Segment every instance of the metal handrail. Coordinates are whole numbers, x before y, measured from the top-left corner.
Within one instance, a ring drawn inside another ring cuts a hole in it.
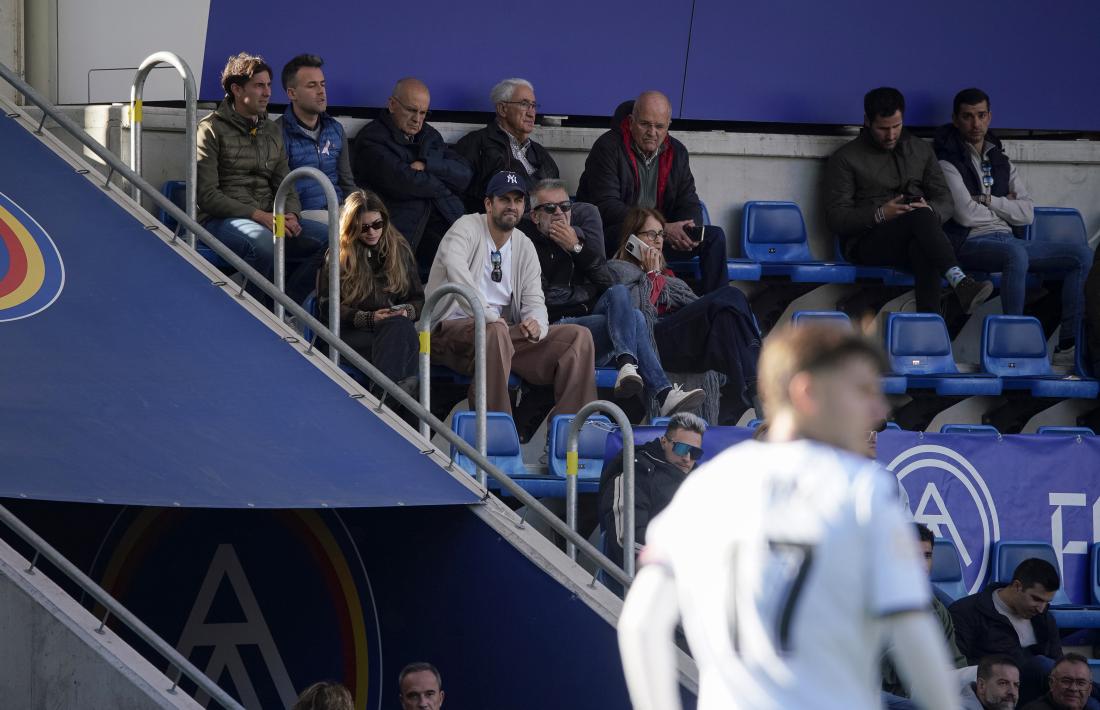
[[[417,325],[419,333],[419,401],[424,409],[430,411],[430,343],[432,320],[436,306],[441,298],[448,295],[456,296],[465,300],[474,320],[474,375],[476,431],[476,443],[478,451],[485,457],[487,450],[487,407],[486,384],[486,327],[485,314],[480,298],[472,288],[456,283],[449,283],[441,286],[428,295],[425,301],[421,318]],[[475,463],[478,483],[485,488],[487,482],[486,475],[482,468]],[[421,419],[420,432],[426,439],[431,439],[426,423]]]
[[[230,710],[245,709],[215,682],[192,664],[162,638],[148,627],[130,611],[26,525],[6,507],[0,505],[0,520],[35,550],[31,565],[24,571],[29,575],[37,574],[35,568],[40,557],[44,558],[75,583],[86,593],[107,610],[99,628],[103,628],[110,616],[114,616],[156,651],[181,673],[197,685],[199,690],[207,694],[225,708]],[[178,677],[167,691],[175,695],[179,681]]]
[[[120,159],[89,136],[72,120],[59,112],[7,66],[0,61],[0,76],[44,112],[43,121],[47,115],[77,139],[87,149],[124,178],[135,185],[159,207],[194,233],[196,237],[257,288],[275,301],[284,305],[286,309],[345,359],[383,389],[390,396],[420,419],[428,423],[429,427],[499,482],[503,490],[539,515],[551,529],[576,544],[577,549],[613,578],[623,584],[629,584],[629,579],[620,568],[514,481],[467,442],[452,431],[414,399],[294,301],[279,291],[264,277],[144,179],[129,169]]]
[[[130,111],[131,120],[130,135],[130,166],[134,173],[142,175],[142,147],[143,93],[146,80],[152,69],[161,64],[169,64],[177,70],[183,79],[185,92],[185,126],[187,150],[187,176],[185,188],[185,208],[189,217],[196,219],[197,159],[197,89],[193,73],[187,63],[173,52],[157,52],[150,55],[141,62],[131,88]],[[189,245],[194,249],[196,241],[194,234],[189,232],[186,238]],[[140,200],[140,190],[132,184],[131,196],[136,200]]]
[[[328,317],[330,330],[338,337],[340,333],[340,293],[339,200],[331,180],[317,168],[303,166],[290,171],[284,178],[277,189],[274,200],[274,236],[275,242],[274,267],[275,287],[285,294],[285,205],[288,194],[298,179],[311,179],[320,184],[326,196],[328,223],[328,282]],[[275,303],[275,315],[280,321],[284,320],[284,309],[281,304]],[[329,354],[334,364],[339,365],[339,353],[331,349]]]
[[[621,408],[609,401],[597,400],[584,405],[570,422],[566,446],[566,522],[571,531],[576,532],[577,513],[578,440],[580,431],[590,415],[599,412],[610,414],[622,432],[623,475],[623,569],[627,577],[632,580],[635,572],[635,557],[634,553],[635,533],[634,525],[635,515],[634,501],[635,491],[634,446],[633,430],[628,418]],[[567,554],[576,562],[576,550],[572,542],[567,542]]]

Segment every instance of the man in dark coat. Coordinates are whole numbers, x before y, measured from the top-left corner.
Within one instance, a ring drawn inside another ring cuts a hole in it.
[[[671,117],[671,104],[665,95],[656,91],[646,91],[634,102],[630,113],[597,140],[590,151],[578,188],[577,199],[597,205],[603,219],[607,253],[615,253],[622,239],[622,224],[630,207],[637,206],[657,209],[666,217],[664,252],[671,261],[699,255],[702,274],[700,291],[708,293],[728,283],[726,240],[723,230],[716,226],[704,226],[702,204],[697,194],[686,147],[668,134]]]
[[[397,83],[387,104],[388,110],[358,133],[353,150],[353,167],[356,183],[380,194],[387,205],[392,223],[407,239],[421,263],[429,264],[433,261],[439,241],[456,219],[464,213],[461,195],[469,183],[472,173],[468,164],[454,151],[447,146],[439,132],[425,122],[430,103],[430,94],[426,85],[415,78],[404,78]]]
[[[492,88],[490,97],[495,109],[495,117],[485,128],[471,132],[457,142],[455,149],[473,167],[473,176],[465,193],[466,213],[484,212],[484,196],[489,180],[500,171],[509,171],[526,178],[528,192],[541,180],[560,177],[558,167],[546,148],[529,138],[534,130],[538,106],[532,84],[523,78],[504,79]]]

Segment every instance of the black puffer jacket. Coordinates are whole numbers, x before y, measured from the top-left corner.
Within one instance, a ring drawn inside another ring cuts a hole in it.
[[[540,144],[532,140],[529,151],[529,160],[536,169],[534,175],[528,176],[523,166],[512,154],[507,134],[500,127],[494,118],[486,127],[469,133],[456,143],[455,149],[473,169],[473,176],[465,193],[465,203],[466,213],[484,212],[485,191],[491,177],[501,171],[511,171],[528,178],[528,192],[540,180],[559,177],[558,167],[548,151]]]

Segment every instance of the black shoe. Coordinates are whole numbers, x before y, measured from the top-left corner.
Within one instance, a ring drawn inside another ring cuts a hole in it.
[[[983,281],[979,282],[966,275],[954,288],[954,292],[961,306],[966,314],[971,314],[990,297],[993,291],[993,284],[989,281]]]

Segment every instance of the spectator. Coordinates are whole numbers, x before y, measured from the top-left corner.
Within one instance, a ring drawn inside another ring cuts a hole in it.
[[[390,207],[395,227],[405,236],[421,263],[430,265],[442,236],[463,212],[462,194],[473,176],[469,165],[445,143],[440,133],[424,121],[429,114],[430,94],[427,86],[416,78],[404,78],[397,82],[387,104],[387,110],[360,131],[356,138],[354,152],[355,177],[359,184],[372,187]]]
[[[700,286],[702,293],[709,293],[728,284],[726,240],[723,230],[716,226],[703,227],[702,204],[698,197],[686,147],[668,134],[671,117],[671,104],[665,95],[657,91],[645,91],[634,101],[631,113],[596,140],[588,156],[578,189],[578,199],[595,204],[600,209],[609,252],[617,248],[617,240],[631,207],[636,206],[659,210],[671,220],[666,226],[665,253],[668,258],[684,259],[699,255],[702,274]]]
[[[620,246],[609,266],[616,281],[627,286],[631,292],[632,305],[642,311],[652,331],[665,371],[682,372],[716,371],[725,377],[725,383],[721,388],[717,424],[736,424],[744,410],[751,406],[756,384],[756,364],[760,353],[761,337],[745,296],[735,287],[728,285],[699,298],[685,282],[675,277],[667,268],[662,251],[665,233],[665,221],[661,213],[653,209],[634,207],[628,212],[622,227]],[[640,259],[628,250],[630,236],[636,236],[645,246]],[[707,399],[718,400],[718,392],[707,391]]]
[[[340,302],[341,338],[387,377],[410,393],[415,391],[418,378],[418,336],[415,324],[424,302],[423,288],[411,249],[392,223],[385,205],[377,195],[357,189],[348,195],[341,217],[340,248]],[[318,272],[319,311],[323,320],[327,320],[329,283],[327,263]],[[372,392],[380,389],[372,384]]]
[[[884,658],[882,667],[883,683],[883,701],[889,710],[915,707],[909,700],[909,691],[899,676],[889,656]],[[965,668],[968,662],[956,646],[954,624],[950,613],[941,601],[933,593],[932,600],[932,610],[943,631],[949,657],[956,668]],[[931,575],[934,543],[934,536],[930,529],[922,524],[914,523],[919,539],[921,554],[927,573]]]
[[[442,686],[441,675],[434,665],[424,662],[410,664],[404,667],[399,674],[400,699],[403,710],[437,710],[442,706],[445,696]]]
[[[644,388],[655,401],[662,417],[697,407],[705,397],[703,390],[685,391],[670,384],[654,348],[644,316],[631,305],[629,292],[624,285],[614,283],[605,258],[602,229],[598,213],[592,205],[570,202],[563,183],[555,178],[538,182],[530,197],[532,212],[520,224],[521,230],[530,237],[538,255],[550,322],[572,323],[589,328],[594,342],[596,363],[600,365],[613,362],[618,369],[614,392],[617,398],[631,398]]]
[[[308,687],[298,698],[291,710],[354,710],[353,698],[347,688],[341,684],[333,682],[318,682]]]
[[[277,121],[281,126],[290,170],[300,167],[316,167],[330,179],[340,203],[356,188],[351,171],[347,138],[341,123],[326,113],[327,99],[322,59],[316,55],[302,54],[293,58],[282,68],[281,81],[290,102],[288,109]],[[328,224],[327,202],[323,187],[314,180],[297,180],[296,185],[302,208],[302,218]]]
[[[273,276],[274,252],[274,200],[276,191],[289,170],[282,133],[266,115],[271,92],[271,67],[260,57],[243,52],[229,59],[220,76],[225,98],[214,111],[199,122],[197,133],[197,201],[199,223],[262,275],[269,279]],[[297,192],[291,187],[285,203],[286,219],[287,293],[297,301],[303,300],[313,287],[317,261],[311,258],[327,245],[327,225],[297,218],[301,208]],[[252,287],[253,294],[263,299],[262,293]]]
[[[885,87],[869,91],[864,98],[864,126],[859,136],[833,154],[826,165],[825,208],[828,227],[840,237],[842,254],[856,264],[891,266],[915,273],[917,311],[939,313],[941,277],[947,279],[964,311],[970,314],[993,293],[990,281],[977,282],[963,273],[941,225],[954,213],[951,196],[931,147],[903,129],[904,97],[896,89]]]
[[[1014,660],[1006,655],[993,655],[982,658],[978,665],[976,681],[965,686],[962,692],[962,710],[1015,710],[1019,695],[1020,687],[1020,672]]]
[[[511,413],[507,382],[510,371],[536,386],[553,384],[555,403],[552,413],[574,413],[596,397],[594,373],[594,348],[589,330],[576,325],[549,325],[542,287],[538,258],[530,239],[515,227],[522,217],[527,190],[522,176],[511,172],[499,172],[489,183],[483,205],[487,213],[461,216],[444,236],[431,269],[427,289],[429,295],[445,283],[460,283],[479,293],[486,318],[487,409]],[[474,322],[463,302],[450,295],[442,298],[434,311],[438,320],[431,339],[432,358],[453,369],[470,375],[473,370],[473,344]]]
[[[1005,654],[1013,658],[1020,671],[1021,681],[1020,703],[1024,705],[1044,693],[1043,679],[1054,660],[1062,656],[1062,650],[1058,629],[1047,607],[1060,586],[1058,573],[1051,564],[1041,559],[1031,558],[1019,563],[1009,584],[993,583],[980,592],[959,600],[949,607],[955,624],[957,645],[972,665],[987,655]]]
[[[1095,706],[1090,700],[1093,684],[1091,670],[1086,657],[1076,653],[1067,653],[1056,662],[1049,677],[1049,690],[1046,695],[1025,706],[1023,710],[1082,710],[1082,708]]]
[[[1088,245],[1021,239],[1024,227],[1033,222],[1033,203],[1015,166],[1005,154],[1001,143],[989,130],[991,115],[989,96],[979,89],[971,88],[960,92],[954,97],[952,122],[938,130],[934,146],[954,203],[953,216],[943,227],[955,246],[961,266],[970,269],[1002,273],[1000,291],[1003,313],[1013,315],[1023,314],[1026,276],[1029,271],[1064,274],[1062,289],[1062,316],[1059,342],[1054,357],[1055,364],[1073,367],[1075,337],[1083,309],[1084,283],[1093,255]]]
[[[634,459],[635,483],[635,551],[635,555],[643,548],[648,522],[667,506],[683,481],[695,468],[703,453],[703,436],[707,427],[706,422],[694,414],[682,412],[671,416],[663,435],[636,448]],[[623,474],[623,453],[604,466],[599,486],[599,513],[601,530],[606,534],[608,556],[619,565],[623,564],[624,511]]]
[[[513,172],[524,178],[527,191],[540,180],[559,177],[558,167],[548,151],[542,145],[530,139],[535,127],[536,112],[539,107],[531,82],[520,78],[510,78],[500,82],[491,89],[490,98],[495,108],[495,116],[485,128],[471,132],[457,142],[455,149],[473,167],[473,177],[466,192],[466,208],[468,212],[478,212],[485,209],[483,201],[487,185],[493,176],[502,171]]]

